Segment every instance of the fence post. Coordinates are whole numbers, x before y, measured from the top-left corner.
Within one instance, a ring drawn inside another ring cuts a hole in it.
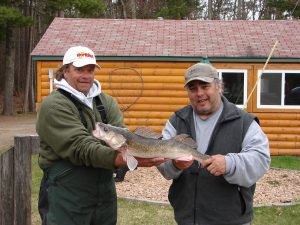
[[[14,149],[12,148],[0,155],[0,210],[0,225],[12,225],[14,220],[14,198],[13,177],[14,153]]]
[[[31,168],[31,156],[32,152],[31,141],[31,136],[15,136],[14,141],[15,148],[14,151],[14,200],[14,225],[31,225],[31,183],[32,179]]]

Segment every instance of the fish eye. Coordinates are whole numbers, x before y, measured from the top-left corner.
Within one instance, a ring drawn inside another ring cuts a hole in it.
[[[105,126],[103,130],[106,132],[108,132],[108,128],[106,127]]]

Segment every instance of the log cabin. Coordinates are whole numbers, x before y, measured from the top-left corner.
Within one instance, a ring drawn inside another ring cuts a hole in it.
[[[176,110],[189,103],[186,92],[183,87],[184,81],[184,73],[187,68],[197,62],[208,62],[216,67],[224,84],[223,95],[239,107],[257,116],[264,131],[268,136],[272,155],[300,155],[300,20],[261,20],[257,21],[235,20],[230,21],[210,20],[184,20],[94,19],[72,18],[55,18],[31,54],[36,64],[37,90],[37,111],[43,99],[53,90],[53,75],[58,67],[61,66],[64,53],[69,47],[78,45],[87,46],[93,50],[101,67],[96,73],[95,78],[101,82],[102,90],[115,98],[124,114],[126,124],[131,131],[140,126],[148,126],[160,132],[170,115]]]

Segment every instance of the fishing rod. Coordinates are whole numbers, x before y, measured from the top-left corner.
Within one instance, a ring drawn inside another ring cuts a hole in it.
[[[247,105],[251,97],[254,92],[255,88],[256,89],[258,82],[263,74],[273,53],[278,43],[278,40],[276,40],[275,44],[274,44],[268,57],[266,61],[262,70],[261,74],[259,74],[259,75],[255,83],[255,84],[252,89],[243,107],[243,109],[247,108]]]

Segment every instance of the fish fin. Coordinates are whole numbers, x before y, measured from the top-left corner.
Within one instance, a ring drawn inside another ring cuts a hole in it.
[[[160,133],[156,132],[150,128],[148,127],[142,126],[144,127],[137,127],[134,132],[136,134],[143,137],[157,139],[161,139],[162,137],[162,135]]]
[[[197,144],[189,135],[185,134],[181,134],[176,136],[172,139],[174,140],[182,143],[191,147],[195,149],[197,148]]]
[[[127,155],[127,165],[130,170],[131,171],[132,171],[137,167],[138,163],[138,162],[133,156],[129,155]]]

